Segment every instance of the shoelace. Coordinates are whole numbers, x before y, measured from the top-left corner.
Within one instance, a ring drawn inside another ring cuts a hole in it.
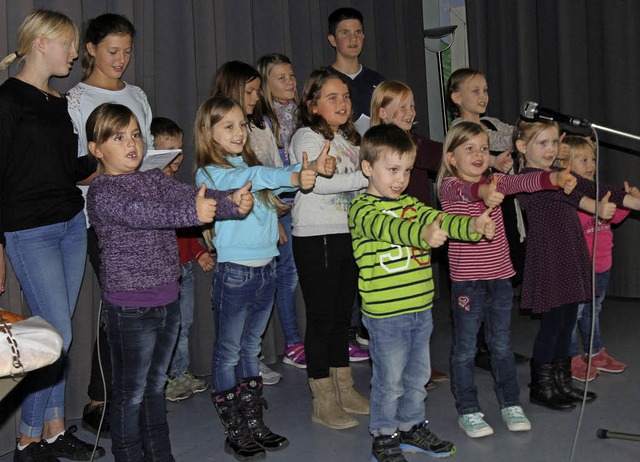
[[[521,419],[525,418],[523,413],[519,408],[515,407],[510,407],[506,409],[507,418],[514,418]]]

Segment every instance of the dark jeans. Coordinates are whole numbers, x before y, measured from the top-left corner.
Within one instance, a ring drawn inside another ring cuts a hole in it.
[[[564,359],[569,357],[572,332],[576,324],[578,303],[562,305],[542,314],[539,330],[534,342],[533,353],[533,358],[536,363],[541,364],[550,364],[555,360]]]
[[[293,247],[295,260],[306,309],[307,326],[305,336],[305,352],[307,364],[307,373],[310,378],[319,379],[329,377],[329,367],[345,367],[349,365],[347,333],[357,286],[357,269],[353,254],[350,234],[335,234],[331,235],[304,237],[293,237]]]
[[[172,353],[176,343],[180,322],[180,308],[177,300],[168,305],[153,307],[129,307],[115,306],[107,302],[103,302],[103,316],[110,346],[113,371],[110,416],[110,426],[112,437],[112,451],[116,461],[137,462],[144,461],[173,461],[166,417],[164,387],[167,380],[167,373]]]

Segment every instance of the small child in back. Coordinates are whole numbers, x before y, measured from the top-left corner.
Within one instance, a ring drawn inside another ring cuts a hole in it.
[[[165,392],[166,399],[174,402],[186,399],[197,393],[205,391],[208,387],[207,381],[195,377],[188,370],[190,362],[188,337],[194,314],[194,282],[193,261],[197,262],[205,273],[212,270],[214,263],[212,256],[200,243],[197,238],[201,236],[201,228],[194,227],[190,228],[181,228],[176,230],[181,269],[179,300],[181,321],[177,344],[171,360],[168,374],[169,378]],[[172,120],[162,117],[154,117],[151,123],[151,131],[154,141],[154,148],[160,150],[183,149],[184,131]],[[184,158],[184,153],[180,152],[173,161],[164,168],[163,172],[172,177],[177,173]]]
[[[436,457],[445,457],[455,452],[453,443],[441,440],[431,432],[425,419],[426,384],[430,374],[429,340],[433,327],[431,310],[434,290],[429,250],[443,245],[448,237],[478,242],[484,235],[491,240],[496,226],[489,217],[490,210],[475,218],[447,214],[427,206],[410,196],[404,194],[416,155],[416,147],[409,134],[398,126],[384,124],[370,128],[364,136],[360,149],[361,169],[370,182],[366,192],[352,200],[348,215],[354,254],[359,270],[359,288],[362,299],[363,322],[370,335],[369,350],[373,365],[371,384],[370,431],[374,437],[371,461],[406,461],[401,451],[426,453]]]

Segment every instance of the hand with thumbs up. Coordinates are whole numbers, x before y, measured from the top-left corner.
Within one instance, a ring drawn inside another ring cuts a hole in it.
[[[577,184],[577,180],[575,176],[571,173],[571,168],[570,164],[567,164],[564,170],[559,172],[555,171],[551,173],[550,178],[553,185],[563,189],[564,193],[568,196],[573,191]]]
[[[598,217],[604,220],[610,220],[614,216],[616,209],[616,204],[612,202],[608,202],[611,196],[611,191],[608,191],[603,198],[599,201],[598,210]]]
[[[499,176],[494,173],[492,180],[490,184],[481,184],[478,190],[478,193],[487,207],[493,208],[499,206],[502,202],[504,198],[504,194],[497,191],[499,180]]]
[[[433,222],[429,224],[424,227],[423,236],[423,240],[432,248],[436,248],[442,246],[446,241],[448,237],[448,233],[440,228],[440,224],[442,220],[442,214],[439,214]]]
[[[215,216],[217,208],[217,203],[215,199],[205,197],[206,187],[204,183],[203,183],[198,191],[196,202],[196,208],[197,216],[198,220],[202,223],[211,223]]]
[[[232,194],[230,198],[238,207],[238,213],[242,215],[246,215],[251,211],[253,204],[253,195],[251,192],[252,183],[250,180],[246,185],[238,189]]]
[[[330,155],[329,156],[330,145],[330,141],[325,141],[325,143],[322,151],[316,160],[311,163],[310,167],[316,172],[321,175],[325,177],[331,177],[335,173],[336,165],[336,158]],[[306,152],[303,152],[303,158],[306,154]]]
[[[626,193],[633,197],[637,199],[640,199],[640,190],[636,187],[635,186],[631,187],[627,181],[624,181],[624,189]]]
[[[306,152],[303,152],[302,167],[301,171],[292,173],[291,178],[291,184],[294,186],[298,186],[302,190],[306,191],[310,190],[314,187],[316,178],[316,172],[309,167],[308,160],[308,156]]]
[[[510,171],[513,166],[512,149],[513,148],[509,148],[496,156],[490,156],[490,162],[493,162],[491,166],[493,169],[506,174]]]
[[[490,217],[490,215],[493,211],[493,207],[489,207],[479,216],[473,218],[472,223],[473,228],[475,233],[483,234],[488,240],[492,240],[495,234],[496,225],[494,221]]]

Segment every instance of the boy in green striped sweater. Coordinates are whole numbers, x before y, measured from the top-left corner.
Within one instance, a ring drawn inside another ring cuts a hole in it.
[[[491,209],[476,218],[447,214],[429,207],[412,197],[402,194],[407,186],[416,154],[416,147],[409,134],[394,125],[379,125],[369,129],[363,138],[360,149],[361,169],[370,182],[367,191],[353,200],[349,210],[349,223],[355,258],[359,268],[359,289],[362,299],[363,322],[370,334],[369,352],[372,360],[370,431],[373,436],[372,460],[404,462],[403,451],[426,453],[436,457],[445,457],[456,452],[453,443],[441,440],[429,430],[425,417],[426,383],[430,375],[429,341],[433,327],[431,312],[434,288],[429,250],[443,245],[447,238],[475,241],[492,238],[496,226],[489,217]]]

